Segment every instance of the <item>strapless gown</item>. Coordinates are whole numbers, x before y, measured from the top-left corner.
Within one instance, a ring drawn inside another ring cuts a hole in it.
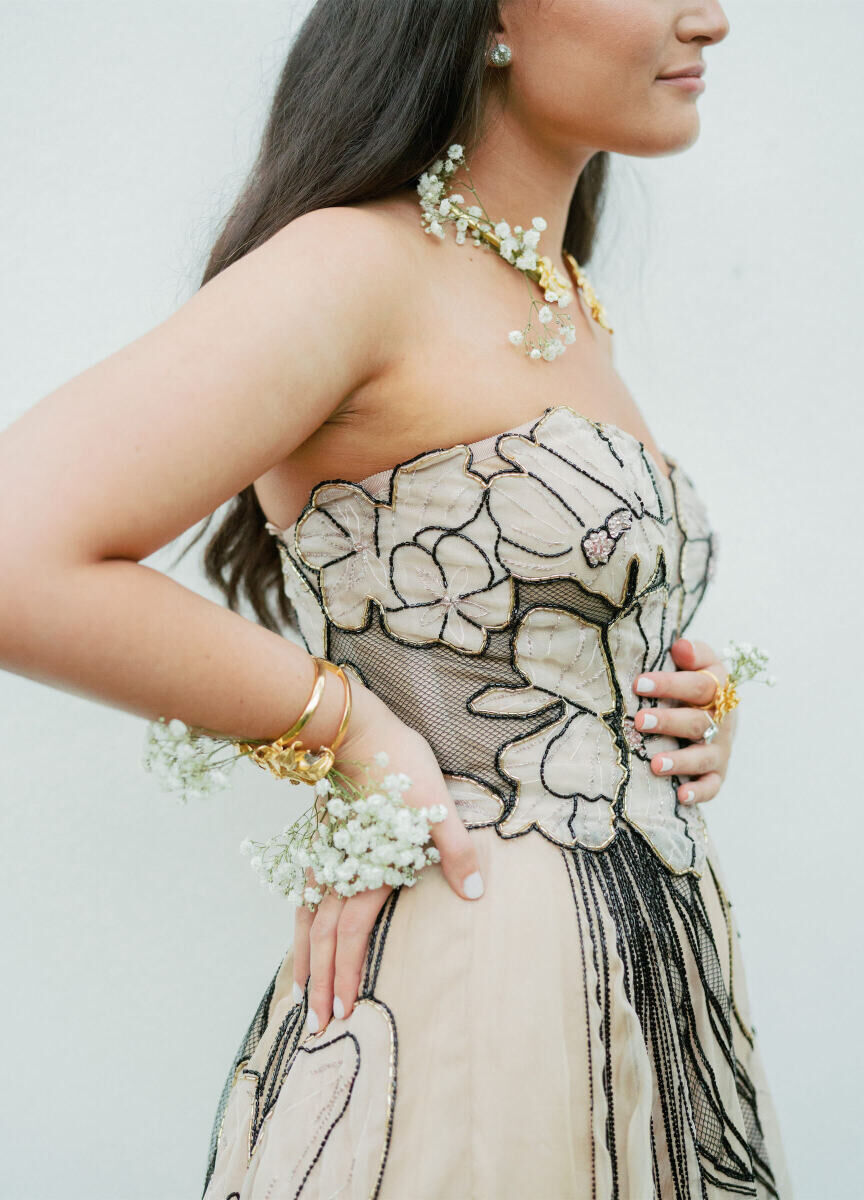
[[[299,518],[285,530],[266,523],[278,546],[288,592],[308,651],[341,663],[429,741],[477,851],[486,893],[467,902],[450,890],[439,865],[428,866],[417,886],[391,891],[372,931],[356,1008],[313,1036],[304,1028],[307,1000],[292,1000],[292,950],[281,960],[232,1062],[213,1124],[205,1200],[703,1200],[718,1197],[790,1197],[782,1149],[749,1015],[736,926],[701,808],[677,805],[678,776],[658,777],[649,769],[652,755],[691,743],[635,729],[637,709],[669,702],[635,695],[632,680],[643,671],[676,670],[668,648],[687,629],[714,573],[718,538],[689,476],[667,455],[668,478],[633,434],[556,405],[531,422],[476,443],[427,452],[357,483],[334,479],[316,485]]]

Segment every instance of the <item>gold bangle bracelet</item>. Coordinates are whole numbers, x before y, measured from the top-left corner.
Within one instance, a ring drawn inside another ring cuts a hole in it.
[[[346,732],[352,709],[352,697],[349,679],[342,666],[326,659],[315,656],[315,661],[317,665],[331,670],[339,677],[343,684],[345,692],[344,706],[337,733],[329,745],[330,751],[335,751],[341,742]]]
[[[296,735],[306,724],[316,709],[322,697],[326,683],[326,679],[322,667],[322,660],[317,657],[313,658],[315,673],[313,687],[306,705],[298,720],[287,730],[281,734],[277,740],[286,740]]]
[[[350,683],[343,667],[314,655],[316,677],[312,693],[303,713],[293,727],[271,742],[252,743],[238,743],[239,752],[247,755],[259,766],[270,771],[278,778],[287,778],[293,783],[314,784],[330,771],[335,761],[335,750],[342,740],[346,731],[351,712],[352,703]],[[334,671],[342,681],[345,689],[345,700],[339,726],[330,746],[320,745],[316,752],[306,748],[295,735],[317,708],[325,685],[324,668]]]
[[[321,699],[326,685],[326,678],[322,666],[325,660],[313,656],[314,668],[314,677],[313,686],[306,704],[297,721],[288,729],[271,741],[267,739],[247,739],[237,742],[238,748],[245,753],[251,753],[254,748],[286,743],[292,738],[303,728],[316,710]]]

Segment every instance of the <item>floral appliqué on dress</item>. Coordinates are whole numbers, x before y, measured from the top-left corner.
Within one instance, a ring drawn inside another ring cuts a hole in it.
[[[524,428],[499,434],[482,470],[475,454],[480,442],[431,451],[360,483],[332,480],[317,486],[297,521],[283,531],[267,523],[279,540],[287,594],[295,606],[302,635],[310,651],[343,661],[386,699],[388,679],[398,677],[400,698],[411,693],[407,678],[423,674],[421,651],[436,651],[434,696],[419,685],[407,719],[434,744],[443,742],[442,722],[466,726],[466,711],[476,718],[461,750],[448,745],[441,768],[467,827],[493,824],[503,838],[535,830],[559,845],[601,850],[613,841],[621,820],[638,830],[672,872],[702,873],[706,834],[700,812],[677,805],[677,777],[658,777],[649,767],[653,754],[680,746],[677,738],[639,733],[633,720],[640,707],[663,703],[635,695],[632,680],[642,672],[676,668],[667,652],[694,614],[714,569],[715,541],[705,510],[688,477],[669,459],[670,476],[663,474],[633,434],[583,416],[567,406],[555,406]]]

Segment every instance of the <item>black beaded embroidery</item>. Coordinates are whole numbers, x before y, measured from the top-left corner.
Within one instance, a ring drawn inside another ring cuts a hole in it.
[[[522,836],[538,825],[505,834],[501,829],[519,803],[506,752],[559,723],[589,718],[603,726],[622,772],[622,785],[611,800],[615,837],[598,849],[558,842],[578,918],[579,946],[564,948],[582,963],[586,1011],[599,1013],[602,1062],[595,1059],[590,1029],[586,1031],[590,1109],[603,1099],[606,1111],[605,1144],[613,1170],[613,1195],[622,1200],[617,1157],[620,1138],[613,1088],[613,993],[609,974],[613,954],[625,964],[624,992],[640,1022],[657,1100],[650,1124],[655,1194],[673,1200],[705,1195],[708,1183],[727,1195],[778,1196],[757,1111],[755,1089],[736,1051],[736,1033],[752,1046],[753,1032],[741,1018],[720,964],[731,961],[732,926],[713,869],[709,876],[722,900],[728,938],[717,946],[700,888],[701,848],[682,811],[678,862],[667,864],[657,837],[626,809],[627,789],[662,741],[634,729],[633,713],[652,698],[632,697],[618,676],[615,641],[629,620],[638,672],[674,669],[668,647],[687,630],[713,572],[717,541],[690,480],[675,464],[666,478],[633,435],[556,406],[522,432],[510,430],[494,439],[494,454],[474,459],[480,443],[422,454],[358,485],[335,479],[315,488],[297,522],[278,533],[287,593],[295,602],[306,647],[352,669],[402,720],[426,736],[444,773],[469,782],[501,807],[499,817],[466,826],[493,825],[500,836]],[[607,707],[572,701],[564,687],[540,686],[518,653],[534,616],[548,612],[595,638],[598,658],[610,666]],[[307,996],[283,1017],[256,1082],[252,1126],[253,1146],[300,1052]],[[272,981],[232,1062],[214,1122],[205,1190],[214,1169],[219,1131],[233,1081],[264,1035],[273,987]],[[374,991],[400,889],[388,896],[370,937],[359,995],[387,1010],[396,1047],[396,1020]],[[455,488],[441,507],[416,473],[426,469]],[[739,1109],[729,1113],[711,1062],[733,1080]],[[566,518],[544,545],[531,504],[520,510],[520,496],[537,503],[547,526]],[[568,429],[592,451],[584,462],[561,433]],[[575,795],[571,821],[597,796]],[[400,503],[409,506],[413,522],[398,524]],[[509,700],[531,695],[521,711],[506,708]],[[548,746],[535,765],[541,777],[547,766]],[[596,1189],[596,1146],[592,1139],[592,1178]],[[609,505],[601,513],[594,502],[608,493]],[[615,946],[606,943],[608,928],[615,929]],[[341,605],[337,620],[327,600]],[[673,794],[678,779],[664,780]]]
[[[281,962],[259,1003],[252,1021],[233,1059],[217,1107],[212,1126],[209,1154],[202,1194],[206,1193],[215,1166],[221,1129],[232,1087],[241,1073],[256,1075],[253,1107],[250,1150],[254,1148],[265,1120],[273,1109],[299,1053],[311,1053],[330,1044],[302,1046],[308,1009],[308,983],[301,1001],[291,1006],[275,1032],[264,1068],[261,1072],[249,1071],[246,1066],[265,1033]],[[372,1000],[386,1013],[391,1027],[395,1065],[398,1071],[398,1042],[395,1019],[391,1010],[374,992],[393,911],[403,891],[395,888],[386,899],[371,930],[357,998]],[[385,1144],[385,1164],[392,1131],[388,1125]],[[361,1048],[355,1038],[358,1072],[361,1064]],[[376,1186],[376,1195],[382,1179],[384,1167],[383,1162]],[[395,1104],[396,1084],[394,1079],[391,1101]],[[341,1117],[340,1111],[333,1124]]]

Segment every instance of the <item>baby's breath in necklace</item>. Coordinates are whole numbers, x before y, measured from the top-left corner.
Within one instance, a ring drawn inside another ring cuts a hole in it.
[[[523,328],[510,331],[508,341],[532,359],[554,360],[575,340],[575,329],[570,315],[557,311],[570,305],[574,296],[570,281],[557,270],[549,257],[537,254],[540,235],[548,226],[543,217],[533,218],[530,230],[517,225],[512,229],[506,221],[493,222],[483,206],[471,181],[466,185],[478,203],[465,207],[465,197],[460,192],[446,191],[445,180],[461,165],[470,179],[470,171],[464,157],[464,147],[455,142],[449,147],[446,158],[435,160],[429,171],[422,174],[417,185],[425,232],[443,239],[446,222],[455,223],[457,244],[464,244],[469,228],[474,246],[494,249],[509,263],[524,274],[531,292],[530,279],[539,284],[543,290],[545,303],[541,305],[532,295],[528,322]],[[596,319],[607,328],[602,307],[597,301],[584,273],[577,267],[577,285],[584,288]],[[531,336],[532,316],[535,311],[541,326],[551,328],[536,341]]]

